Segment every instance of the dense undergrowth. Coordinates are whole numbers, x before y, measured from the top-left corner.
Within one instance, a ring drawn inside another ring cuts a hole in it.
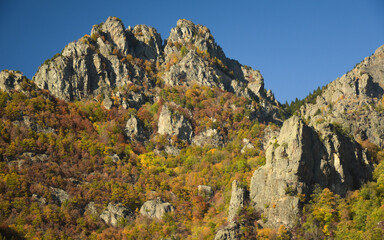
[[[118,108],[107,110],[94,101],[69,103],[53,98],[45,91],[39,90],[27,80],[23,84],[24,92],[0,93],[0,155],[0,188],[1,234],[6,237],[13,236],[48,239],[71,238],[111,239],[132,238],[137,239],[171,237],[176,239],[199,238],[212,238],[214,234],[226,221],[226,209],[229,202],[231,181],[235,179],[249,183],[253,169],[265,163],[264,154],[257,145],[266,126],[243,116],[247,114],[244,108],[246,99],[237,97],[232,94],[195,87],[184,95],[180,88],[164,89],[161,94],[180,106],[179,113],[186,107],[198,118],[193,118],[197,130],[212,127],[225,134],[231,139],[225,146],[216,148],[191,146],[180,140],[154,135],[144,144],[136,141],[128,141],[124,135],[125,124],[131,115],[136,115],[144,124],[147,130],[156,131],[156,122],[164,100],[144,105],[139,110]],[[119,202],[136,212],[136,218],[121,222],[119,227],[110,227],[96,216],[84,212],[89,201],[104,209],[111,202]],[[176,211],[159,220],[152,220],[140,216],[138,211],[145,200],[160,197],[170,202],[176,207]],[[64,190],[72,197],[59,205],[52,194],[51,187]],[[167,144],[180,144],[184,147],[178,156],[169,155],[160,149]],[[197,185],[210,185],[214,191],[213,197],[198,195]],[[256,148],[240,153],[243,138],[248,138],[255,144]],[[31,156],[47,156],[42,160],[31,160]],[[244,107],[235,111],[230,111],[230,105]],[[114,154],[119,156],[118,162],[111,159]],[[38,198],[44,198],[47,202],[43,205]],[[160,154],[154,154],[155,149],[160,150]],[[212,118],[221,118],[213,123]]]
[[[249,108],[259,108],[256,102],[219,90],[196,86],[188,90],[178,87],[164,87],[160,92],[160,99],[154,103],[149,102],[138,109],[114,108],[107,110],[101,106],[100,101],[65,102],[52,97],[47,91],[37,89],[32,82],[24,80],[22,92],[0,92],[0,239],[159,239],[163,238],[180,239],[212,239],[217,231],[225,225],[231,190],[231,183],[235,178],[248,185],[254,170],[265,163],[265,154],[260,147],[266,124],[257,122]],[[343,199],[326,189],[315,191],[304,211],[297,227],[289,231],[283,226],[277,230],[261,228],[258,223],[260,217],[251,206],[240,211],[238,218],[244,223],[242,230],[245,239],[290,239],[293,235],[299,239],[382,239],[384,226],[384,153],[375,148],[374,156],[377,164],[373,180]],[[160,110],[165,102],[192,121],[196,134],[212,127],[224,136],[226,144],[218,147],[206,146],[193,146],[174,137],[155,134]],[[121,221],[118,227],[112,227],[106,224],[97,216],[87,212],[86,207],[91,201],[102,210],[111,202],[118,202],[135,211],[135,218]],[[175,212],[166,214],[161,220],[153,220],[139,215],[139,208],[145,201],[160,197],[175,206]],[[124,133],[126,121],[133,115],[137,116],[143,123],[146,130],[152,133],[144,143],[127,139]],[[52,195],[52,187],[65,190],[71,197],[60,205]],[[198,194],[197,185],[210,185],[215,193],[211,196]],[[163,150],[166,145],[173,145],[182,148],[178,156],[169,155]],[[249,139],[255,147],[242,153],[243,138]],[[270,128],[279,129],[273,123]],[[118,160],[112,158],[116,153]]]

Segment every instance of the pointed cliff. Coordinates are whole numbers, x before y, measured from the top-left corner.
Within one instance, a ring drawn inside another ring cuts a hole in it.
[[[381,147],[384,146],[384,108],[384,45],[376,50],[374,54],[364,59],[361,63],[357,64],[353,69],[341,77],[330,83],[324,88],[321,95],[317,97],[315,104],[307,104],[301,108],[301,114],[313,124],[317,122],[327,122],[339,124],[345,132],[351,133],[357,141],[363,142],[367,140]]]
[[[67,45],[61,53],[46,61],[38,70],[33,79],[40,88],[47,89],[54,95],[62,99],[71,101],[76,99],[91,98],[100,95],[110,96],[113,90],[125,88],[130,88],[134,85],[139,87],[145,86],[146,91],[140,91],[138,96],[134,96],[138,91],[125,91],[126,96],[118,96],[119,98],[132,99],[143,99],[134,103],[136,108],[147,101],[153,101],[157,94],[156,87],[169,86],[182,86],[191,87],[196,84],[211,87],[216,87],[257,101],[263,109],[260,112],[263,118],[278,119],[279,104],[274,98],[272,92],[264,90],[264,80],[260,72],[226,57],[221,47],[217,45],[208,28],[184,19],[179,20],[175,28],[171,29],[170,34],[163,47],[161,37],[154,28],[143,25],[125,28],[121,20],[115,17],[110,17],[103,23],[93,26],[91,35],[86,35],[80,39]],[[125,106],[131,105],[126,102]]]

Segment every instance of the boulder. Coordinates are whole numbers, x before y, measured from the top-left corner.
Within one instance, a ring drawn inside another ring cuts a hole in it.
[[[118,226],[120,220],[125,219],[127,219],[134,216],[134,213],[129,209],[125,207],[120,203],[109,203],[106,210],[101,213],[100,218],[106,223],[115,227]]]
[[[201,196],[209,198],[212,196],[213,192],[213,191],[211,186],[203,185],[198,185],[198,194]]]
[[[105,98],[102,103],[103,103],[103,105],[106,109],[110,110],[112,108],[113,104],[113,102],[109,96],[105,96]]]
[[[180,149],[174,146],[166,146],[165,148],[165,152],[170,155],[174,155],[175,156],[180,154]]]
[[[67,200],[71,197],[70,196],[67,192],[62,189],[50,187],[50,190],[54,201],[61,205],[62,204]]]
[[[244,145],[242,149],[241,148],[241,153],[245,153],[248,149],[253,149],[255,148],[253,144],[251,143],[249,139],[245,138],[242,140],[242,141]]]
[[[35,201],[39,202],[40,205],[47,205],[48,201],[47,203],[47,199],[41,196],[36,194],[32,194],[32,199],[37,200]]]
[[[140,211],[141,215],[146,216],[150,218],[154,218],[161,219],[165,213],[172,212],[176,209],[170,204],[171,203],[165,202],[159,198],[155,199],[157,200],[150,200],[144,203],[140,209]]]

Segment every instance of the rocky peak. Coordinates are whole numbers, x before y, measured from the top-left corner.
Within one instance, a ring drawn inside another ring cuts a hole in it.
[[[173,52],[177,51],[177,44],[186,45],[190,44],[200,51],[203,52],[209,53],[212,57],[216,57],[223,60],[226,59],[225,55],[221,48],[216,44],[214,39],[208,28],[204,26],[200,25],[196,25],[191,21],[183,19],[178,20],[175,28],[172,28],[165,48],[165,53],[168,55]]]
[[[134,36],[137,41],[138,46],[135,47],[135,56],[137,56],[146,59],[151,59],[156,60],[161,54],[162,56],[162,39],[160,35],[155,28],[146,26],[147,25],[138,25],[136,26],[135,26],[132,32]]]
[[[125,29],[121,21],[115,17],[110,17],[103,23],[93,26],[91,36],[87,35],[78,40],[67,45],[61,53],[46,61],[38,70],[34,77],[35,84],[42,89],[47,89],[58,98],[71,101],[86,98],[93,98],[99,95],[109,96],[113,95],[112,90],[124,92],[118,99],[129,99],[139,93],[129,90],[138,88],[126,87],[133,85],[145,86],[145,92],[146,100],[153,102],[157,94],[155,87],[159,84],[192,86],[196,84],[211,87],[217,87],[225,91],[233,92],[237,95],[253,99],[260,103],[260,111],[265,119],[278,119],[278,103],[273,98],[273,94],[265,95],[264,81],[259,71],[242,65],[236,61],[227,58],[222,50],[216,43],[208,28],[184,19],[178,21],[176,27],[172,29],[166,45],[163,50],[161,37],[154,28],[143,25],[138,25],[133,28]],[[129,107],[140,108],[144,102],[137,98]],[[128,107],[128,102],[124,101],[125,107]]]
[[[379,146],[384,146],[384,129],[380,127],[384,122],[384,117],[382,109],[384,109],[382,98],[384,94],[384,45],[375,51],[373,55],[366,58],[360,63],[356,64],[355,68],[329,84],[323,90],[321,95],[317,97],[315,104],[307,104],[301,108],[301,114],[310,121],[312,125],[318,121],[335,122],[339,124],[347,131],[351,132],[357,140],[368,140]]]
[[[105,22],[98,25],[94,25],[91,32],[91,36],[95,36],[100,35],[104,36],[109,42],[116,46],[119,51],[123,54],[127,54],[129,49],[127,48],[129,48],[127,40],[125,28],[122,22],[119,18],[115,17],[108,17],[108,18]]]

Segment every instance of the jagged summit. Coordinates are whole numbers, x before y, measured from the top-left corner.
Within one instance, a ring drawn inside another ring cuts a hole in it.
[[[146,92],[140,92],[141,96],[135,99],[148,99],[132,104],[138,106],[147,101],[153,102],[157,92],[156,88],[164,85],[190,87],[196,84],[210,87],[214,87],[256,100],[262,106],[265,117],[277,119],[278,103],[271,92],[264,89],[264,81],[260,72],[249,67],[241,65],[237,61],[226,58],[222,49],[216,43],[208,28],[201,25],[196,25],[191,21],[183,19],[178,20],[176,27],[171,29],[170,34],[163,47],[161,35],[154,28],[143,25],[125,28],[121,20],[115,17],[109,17],[105,22],[92,27],[91,35],[86,35],[80,39],[67,45],[61,53],[46,61],[38,70],[33,79],[40,88],[47,89],[56,97],[66,100],[71,100],[94,97],[100,95],[112,97],[112,90],[121,89],[129,85],[146,86]],[[117,96],[121,98],[132,99],[133,92],[126,92],[125,96]],[[129,103],[123,105],[129,108]]]
[[[127,54],[128,52],[129,47],[126,35],[126,30],[121,20],[116,17],[108,17],[108,19],[102,24],[92,26],[91,37],[92,35],[94,39],[95,38],[99,36],[103,36],[111,43],[123,54]]]
[[[372,233],[380,239],[384,232],[383,207],[384,152],[382,148],[384,139],[384,45],[352,70],[317,93],[317,102],[302,106],[301,110],[282,123],[279,116],[285,113],[270,91],[264,90],[264,81],[260,72],[226,57],[207,27],[183,19],[179,20],[165,42],[154,28],[144,25],[126,28],[118,18],[110,17],[103,23],[93,26],[91,33],[67,45],[61,53],[46,61],[38,70],[31,82],[21,72],[6,70],[0,72],[0,210],[0,238],[12,238],[12,230],[22,238],[51,238],[56,235],[64,238],[83,239],[92,238],[187,239],[199,237],[206,239],[247,239],[258,238],[297,239],[341,238],[362,239]],[[345,226],[350,228],[349,236]]]
[[[345,130],[353,135],[357,140],[361,141],[368,140],[379,146],[384,146],[384,129],[380,126],[384,126],[384,117],[383,113],[384,105],[383,97],[384,91],[384,45],[376,50],[374,54],[366,58],[355,66],[352,70],[327,85],[323,90],[321,95],[317,97],[315,104],[307,104],[301,108],[301,112],[304,117],[311,120],[312,124],[323,121],[335,122],[341,125]]]

